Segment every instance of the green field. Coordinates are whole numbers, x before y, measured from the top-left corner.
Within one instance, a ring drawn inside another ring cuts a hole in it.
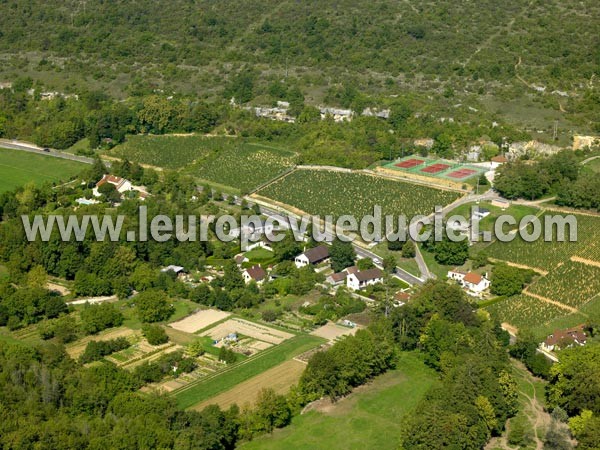
[[[38,185],[48,182],[52,183],[63,180],[67,180],[72,176],[81,172],[86,165],[79,162],[22,151],[0,148],[0,193],[11,190],[19,186],[32,182]]]
[[[258,191],[260,195],[297,208],[310,214],[339,216],[352,213],[359,221],[364,215],[373,214],[374,205],[381,205],[383,215],[406,215],[408,220],[418,214],[430,215],[434,210],[434,206],[450,204],[461,196],[457,193],[389,179],[364,173],[326,170],[309,170],[304,169],[295,171]]]
[[[423,363],[415,353],[400,353],[398,368],[378,377],[371,383],[337,402],[328,412],[313,411],[294,417],[291,425],[276,431],[271,435],[261,437],[242,446],[245,450],[262,449],[292,449],[303,450],[322,449],[327,450],[340,448],[347,449],[398,449],[401,436],[401,426],[403,417],[413,412],[421,399],[436,380],[436,374]]]
[[[278,345],[264,351],[253,357],[236,364],[213,376],[198,383],[190,385],[174,393],[178,406],[182,408],[187,408],[206,400],[230,389],[236,385],[277,365],[325,342],[323,338],[307,335],[298,335]]]

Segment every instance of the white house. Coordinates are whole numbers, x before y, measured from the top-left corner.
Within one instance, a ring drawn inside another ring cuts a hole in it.
[[[325,245],[321,245],[307,250],[295,258],[295,264],[297,268],[305,267],[310,264],[317,264],[329,258],[329,248]]]
[[[455,269],[453,270],[448,272],[447,276],[448,278],[459,282],[462,283],[463,280],[466,274],[467,273],[457,270],[459,269]]]
[[[98,189],[103,185],[107,183],[112,184],[120,194],[123,194],[124,192],[131,191],[133,187],[132,183],[129,180],[119,177],[108,174],[105,174],[100,181],[97,182],[95,187],[93,190],[93,195],[96,197],[100,197],[101,195]]]
[[[260,285],[266,280],[268,280],[268,275],[264,269],[257,265],[250,268],[246,269],[242,272],[242,276],[246,284],[251,283],[249,282],[254,281]]]
[[[463,288],[467,289],[468,293],[475,296],[480,296],[482,292],[489,288],[491,283],[487,278],[474,272],[470,272],[466,273],[455,269],[448,272],[447,277],[452,280],[457,281]]]
[[[480,295],[484,291],[489,288],[491,283],[487,278],[483,276],[473,272],[468,272],[464,277],[462,282],[463,286],[471,293],[476,295]]]
[[[349,274],[346,278],[346,284],[349,289],[354,290],[359,290],[364,288],[370,285],[383,282],[383,273],[380,269],[376,268],[372,268],[367,270],[354,272]]]
[[[490,215],[490,210],[486,208],[484,208],[478,207],[473,211],[472,220],[480,220]]]

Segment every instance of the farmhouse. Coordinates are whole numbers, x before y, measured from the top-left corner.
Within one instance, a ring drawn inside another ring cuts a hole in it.
[[[304,267],[310,264],[317,264],[324,261],[329,258],[329,248],[325,245],[321,245],[307,250],[295,258],[295,265],[299,268]]]
[[[490,286],[490,281],[486,278],[478,274],[473,272],[468,272],[464,277],[462,282],[463,286],[471,293],[479,295],[484,291]]]
[[[93,195],[97,197],[102,196],[98,190],[101,186],[107,183],[114,185],[117,191],[121,194],[128,191],[132,190],[132,184],[129,180],[119,177],[108,174],[105,174],[102,179],[97,182],[95,187],[93,190]]]
[[[470,295],[479,296],[487,289],[488,289],[491,283],[487,278],[474,272],[468,272],[466,273],[456,269],[448,272],[447,277],[452,280],[457,281],[461,286],[467,290]]]
[[[547,351],[553,351],[571,347],[577,345],[581,346],[585,345],[587,341],[587,337],[583,329],[583,324],[569,329],[560,330],[556,330],[543,341],[540,345],[541,349]]]
[[[376,268],[372,268],[367,270],[354,272],[349,274],[346,279],[346,284],[349,289],[353,290],[357,290],[362,289],[370,285],[383,282],[383,273],[380,269]]]
[[[250,283],[251,281],[255,281],[257,284],[261,284],[269,278],[266,272],[261,266],[256,265],[252,267],[244,270],[242,273],[243,278],[246,284]]]
[[[466,274],[467,273],[456,269],[453,270],[448,272],[447,277],[452,280],[458,281],[458,282],[462,283]]]

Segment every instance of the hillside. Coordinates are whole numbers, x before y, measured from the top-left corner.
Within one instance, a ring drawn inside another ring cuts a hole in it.
[[[273,95],[272,83],[286,77],[298,85],[310,101],[355,106],[371,96],[379,97],[414,91],[459,98],[474,93],[487,109],[509,117],[518,117],[512,110],[528,106],[519,101],[525,93],[536,101],[535,109],[553,110],[586,129],[597,119],[597,87],[593,79],[598,70],[600,5],[592,0],[536,1],[509,0],[505,2],[456,0],[423,2],[380,0],[364,5],[352,0],[330,2],[306,1],[185,1],[155,2],[150,0],[130,1],[3,1],[0,22],[0,56],[3,60],[0,80],[27,74],[59,89],[101,88],[121,97],[158,88],[215,97],[223,94],[223,81],[248,68],[257,85],[253,98],[266,99]]]

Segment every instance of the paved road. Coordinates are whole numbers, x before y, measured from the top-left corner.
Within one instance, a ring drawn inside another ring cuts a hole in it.
[[[93,158],[75,155],[57,150],[53,149],[49,149],[49,151],[43,151],[45,150],[31,143],[19,141],[0,139],[0,147],[34,153],[40,154],[48,156],[76,161],[87,164],[93,164],[94,160]],[[105,165],[110,166],[110,164],[105,163]]]

